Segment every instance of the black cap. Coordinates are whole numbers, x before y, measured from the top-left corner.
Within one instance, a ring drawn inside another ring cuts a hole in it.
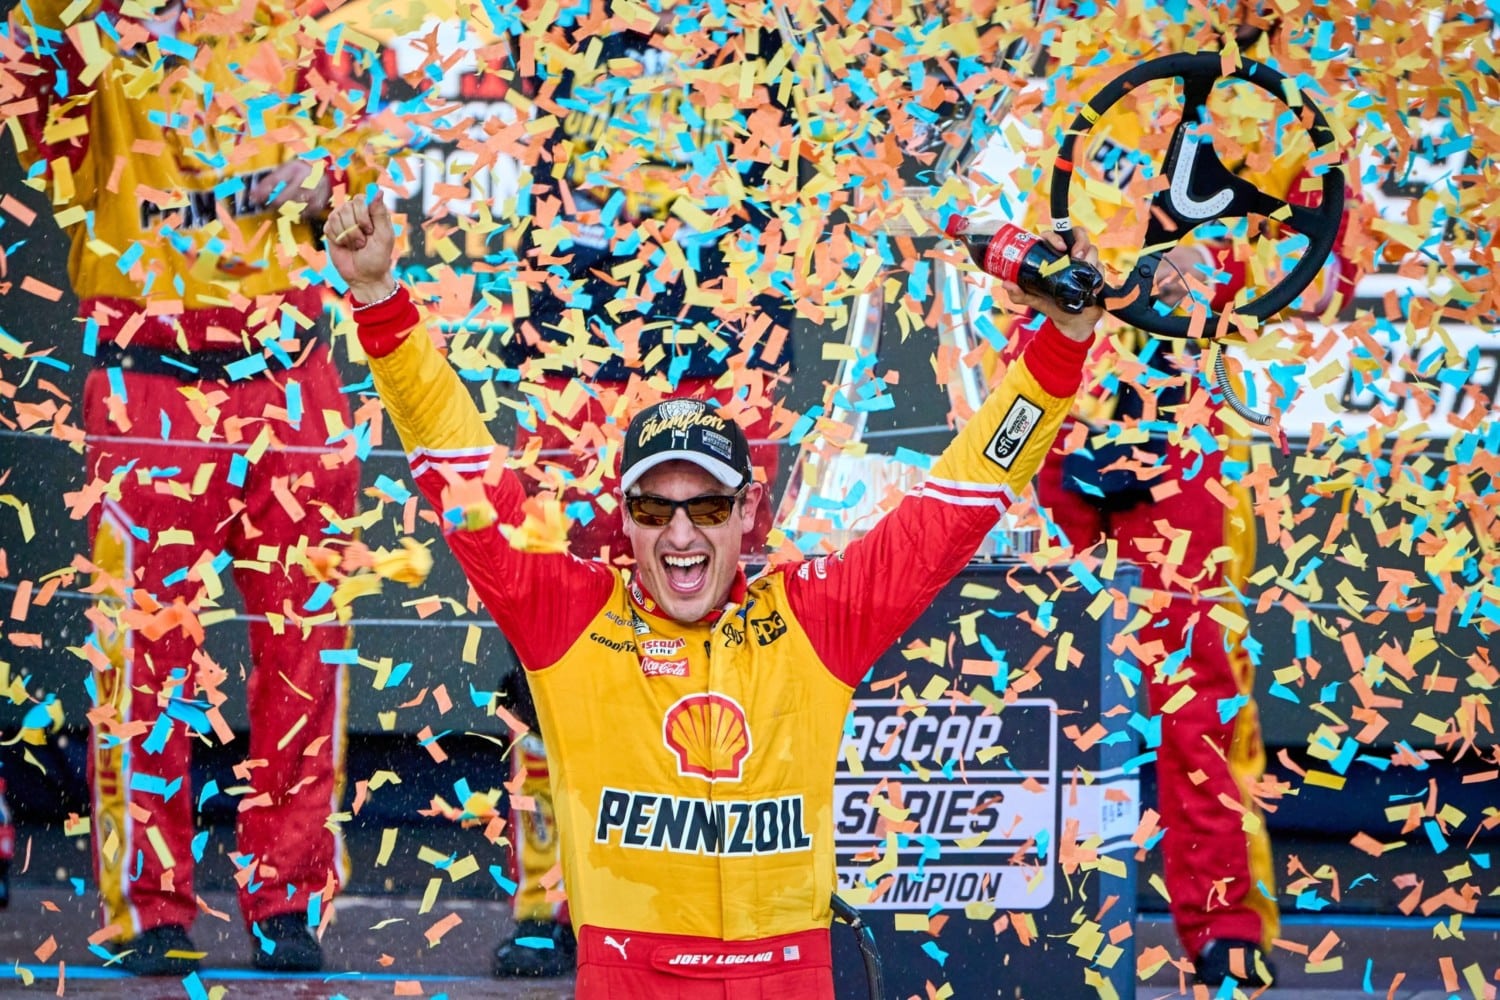
[[[702,400],[677,398],[663,400],[638,413],[631,421],[626,431],[621,471],[621,489],[626,492],[649,470],[668,461],[688,461],[707,471],[728,488],[738,490],[750,482],[753,474],[748,439],[734,420],[727,420]]]

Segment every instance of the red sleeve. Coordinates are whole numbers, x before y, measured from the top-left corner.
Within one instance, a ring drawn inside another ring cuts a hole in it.
[[[446,540],[478,596],[514,648],[521,664],[527,671],[543,669],[557,662],[585,633],[611,596],[615,582],[615,573],[602,563],[565,554],[523,552],[513,547],[498,526],[520,524],[524,518],[522,506],[526,498],[518,476],[509,469],[485,493],[500,519],[494,525],[470,531],[456,525],[461,512],[443,508],[444,481],[434,460],[427,459],[434,470],[417,477],[420,489],[441,512]]]
[[[916,620],[945,586],[967,565],[1003,512],[1035,475],[1071,406],[1091,344],[1070,340],[1048,322],[1035,332],[992,395],[934,463],[927,479],[865,534],[839,554],[784,569],[789,606],[824,665],[844,683],[855,686],[878,657]],[[1006,430],[1019,428],[1016,452],[996,459],[997,444]],[[1031,413],[1026,425],[1017,425],[1018,413]]]
[[[371,373],[387,413],[400,436],[417,488],[439,514],[444,536],[481,600],[509,639],[526,669],[540,669],[555,663],[584,632],[614,590],[616,576],[607,566],[566,555],[526,551],[513,547],[501,527],[521,525],[526,517],[526,495],[518,475],[508,468],[462,380],[419,325],[419,315],[406,290],[399,287],[391,298],[355,311],[359,339],[371,356]]]
[[[1063,334],[1048,318],[1032,338],[1026,349],[1027,363],[1041,388],[1049,394],[1058,397],[1072,397],[1081,385],[1083,366],[1089,355],[1094,340],[1077,341]]]
[[[398,284],[395,295],[385,301],[370,305],[362,304],[350,294],[348,298],[357,320],[357,334],[362,348],[371,358],[383,358],[395,350],[418,326],[421,317],[406,287]]]
[[[922,491],[906,497],[867,534],[848,545],[842,552],[784,569],[790,607],[821,660],[837,678],[852,687],[857,685],[878,657],[897,640],[974,556],[979,541],[993,526],[1005,502],[998,497],[984,498],[984,505],[956,503],[944,493]]]

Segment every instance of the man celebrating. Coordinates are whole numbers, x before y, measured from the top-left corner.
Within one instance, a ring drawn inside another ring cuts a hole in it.
[[[937,460],[926,483],[843,553],[747,580],[739,566],[741,543],[764,500],[742,430],[699,400],[668,399],[635,415],[626,433],[621,469],[626,536],[637,560],[633,574],[563,553],[522,551],[523,484],[505,465],[459,377],[441,356],[392,270],[393,229],[386,207],[355,200],[336,208],[325,227],[332,263],[347,282],[376,387],[407,450],[419,488],[441,512],[450,546],[525,667],[547,738],[569,900],[579,942],[579,1000],[647,996],[666,990],[679,997],[834,997],[828,928],[835,881],[832,793],[836,756],[852,691],[876,659],[968,562],[1011,499],[1032,479],[1068,410],[1100,310],[1070,317],[1051,303],[1008,287],[1013,299],[1050,317],[986,404]],[[1074,254],[1092,261],[1097,257],[1081,233]]]

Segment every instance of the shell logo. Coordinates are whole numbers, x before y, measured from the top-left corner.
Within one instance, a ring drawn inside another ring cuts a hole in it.
[[[671,706],[664,717],[663,740],[676,757],[679,775],[697,777],[710,781],[737,781],[741,776],[741,765],[752,749],[751,735],[743,708],[733,698],[715,693],[687,695]]]

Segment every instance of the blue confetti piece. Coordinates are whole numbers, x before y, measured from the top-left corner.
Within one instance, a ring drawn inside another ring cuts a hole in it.
[[[288,420],[292,427],[300,429],[303,416],[303,400],[300,383],[294,380],[288,380],[286,387],[286,392]]]
[[[551,937],[538,937],[530,936],[516,938],[515,943],[523,947],[540,950],[551,950],[556,946]]]
[[[1424,820],[1423,826],[1435,853],[1444,853],[1449,845],[1436,819],[1429,818]]]
[[[229,468],[227,474],[227,481],[238,488],[243,486],[250,467],[250,463],[244,454],[237,452],[231,455]]]
[[[1329,900],[1320,897],[1314,889],[1299,894],[1296,904],[1296,909],[1317,912],[1327,908],[1330,904]]]
[[[128,397],[124,383],[122,370],[116,366],[106,370],[112,396],[116,397],[122,404],[128,403]]]
[[[1228,724],[1239,712],[1243,708],[1249,704],[1249,695],[1240,694],[1230,698],[1219,699],[1217,707],[1221,724]]]
[[[195,862],[201,862],[203,858],[204,852],[209,836],[209,832],[205,830],[198,833],[194,836],[191,842],[191,852]]]
[[[172,730],[171,719],[168,714],[164,713],[154,721],[150,734],[143,744],[142,749],[148,754],[153,755],[160,754],[164,749]]]
[[[593,504],[588,500],[572,501],[564,506],[565,513],[571,520],[580,525],[586,525],[592,522],[596,516]]]
[[[922,949],[926,954],[941,966],[945,964],[948,954],[939,948],[936,942],[928,941],[923,944]]]
[[[240,381],[261,373],[267,370],[268,366],[266,358],[263,354],[254,354],[225,366],[225,370],[232,381]]]
[[[252,923],[251,929],[254,936],[258,939],[261,950],[268,955],[274,955],[276,948],[276,943],[265,935],[260,928],[259,923]]]
[[[358,663],[358,647],[350,648],[325,649],[320,651],[320,661],[324,663],[348,665],[354,665]]]
[[[488,870],[494,880],[501,890],[510,896],[514,896],[518,887],[517,883],[506,876],[502,867],[497,865],[491,865]]]
[[[304,605],[304,610],[312,612],[319,611],[327,605],[334,593],[335,588],[329,582],[321,582]]]
[[[121,274],[127,274],[135,265],[143,255],[144,250],[141,244],[137,242],[134,242],[121,254],[115,265]]]
[[[209,995],[195,970],[183,978],[183,986],[190,1000],[209,1000]]]
[[[1301,704],[1300,699],[1295,691],[1289,688],[1280,682],[1273,680],[1268,689],[1268,693],[1272,696],[1276,697],[1294,704]]]
[[[1350,765],[1354,760],[1360,746],[1357,740],[1350,738],[1346,738],[1339,752],[1330,765],[1335,772],[1341,775],[1346,774]]]
[[[182,786],[182,778],[167,782],[156,776],[138,773],[132,773],[130,784],[131,789],[149,794],[157,794],[165,801],[169,801]]]
[[[1097,594],[1103,589],[1103,585],[1091,571],[1080,561],[1075,561],[1069,566],[1070,574],[1092,595]]]
[[[204,785],[200,791],[197,802],[197,807],[200,812],[205,803],[210,799],[219,794],[219,786],[216,779],[209,779]]]
[[[933,457],[902,446],[895,451],[894,461],[900,463],[914,466],[926,470],[930,470],[934,462]]]

